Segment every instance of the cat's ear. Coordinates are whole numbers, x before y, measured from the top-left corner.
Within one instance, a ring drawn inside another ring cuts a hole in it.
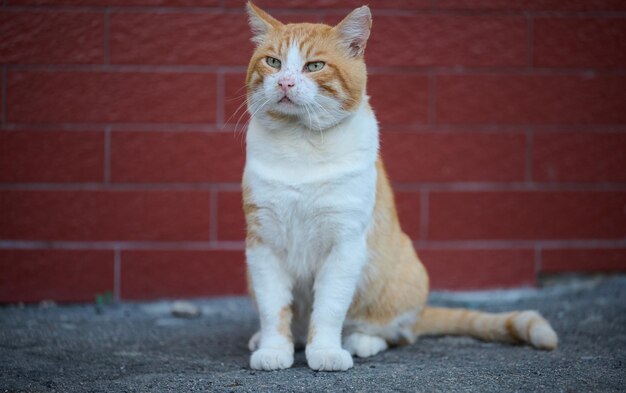
[[[370,10],[368,6],[361,6],[353,11],[342,20],[339,24],[334,27],[340,41],[350,55],[355,57],[363,55],[367,41],[369,37],[372,24],[372,18]]]
[[[264,11],[259,8],[250,1],[246,4],[246,8],[249,18],[249,24],[253,34],[252,41],[257,45],[263,42],[269,31],[270,31],[283,25],[277,20]]]

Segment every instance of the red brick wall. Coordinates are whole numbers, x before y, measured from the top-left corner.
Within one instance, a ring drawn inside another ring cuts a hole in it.
[[[1,113],[0,140],[0,301],[88,301],[110,289],[120,300],[244,293],[242,241],[244,225],[240,208],[239,178],[244,159],[242,135],[236,132],[243,76],[251,47],[242,0],[4,0],[0,13]],[[367,54],[370,94],[381,124],[383,153],[396,190],[402,222],[417,246],[437,288],[475,288],[532,285],[540,272],[626,270],[626,3],[622,0],[370,0],[375,23]],[[335,22],[362,0],[258,0],[282,20]]]

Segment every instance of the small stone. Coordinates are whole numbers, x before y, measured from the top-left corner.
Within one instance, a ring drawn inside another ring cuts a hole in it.
[[[175,316],[181,318],[195,318],[199,316],[201,312],[200,313],[200,308],[189,302],[183,301],[177,301],[173,303],[171,309],[171,313]]]
[[[39,307],[45,309],[54,308],[58,305],[52,300],[43,300],[39,303]]]

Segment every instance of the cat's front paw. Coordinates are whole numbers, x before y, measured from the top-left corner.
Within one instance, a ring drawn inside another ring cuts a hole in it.
[[[250,365],[252,369],[269,371],[272,370],[285,369],[290,367],[293,365],[294,359],[293,353],[285,349],[263,348],[264,349],[259,349],[252,354],[250,361]]]
[[[353,359],[349,352],[340,348],[331,348],[309,349],[307,348],[306,353],[307,363],[311,369],[321,371],[344,371],[353,367]]]

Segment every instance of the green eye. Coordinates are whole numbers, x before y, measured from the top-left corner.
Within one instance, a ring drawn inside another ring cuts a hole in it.
[[[313,72],[321,70],[325,65],[325,63],[321,61],[317,61],[315,62],[311,62],[306,64],[306,68],[309,72]]]
[[[266,59],[267,64],[271,67],[275,68],[280,69],[281,65],[281,61],[275,58],[271,57],[268,56]]]

